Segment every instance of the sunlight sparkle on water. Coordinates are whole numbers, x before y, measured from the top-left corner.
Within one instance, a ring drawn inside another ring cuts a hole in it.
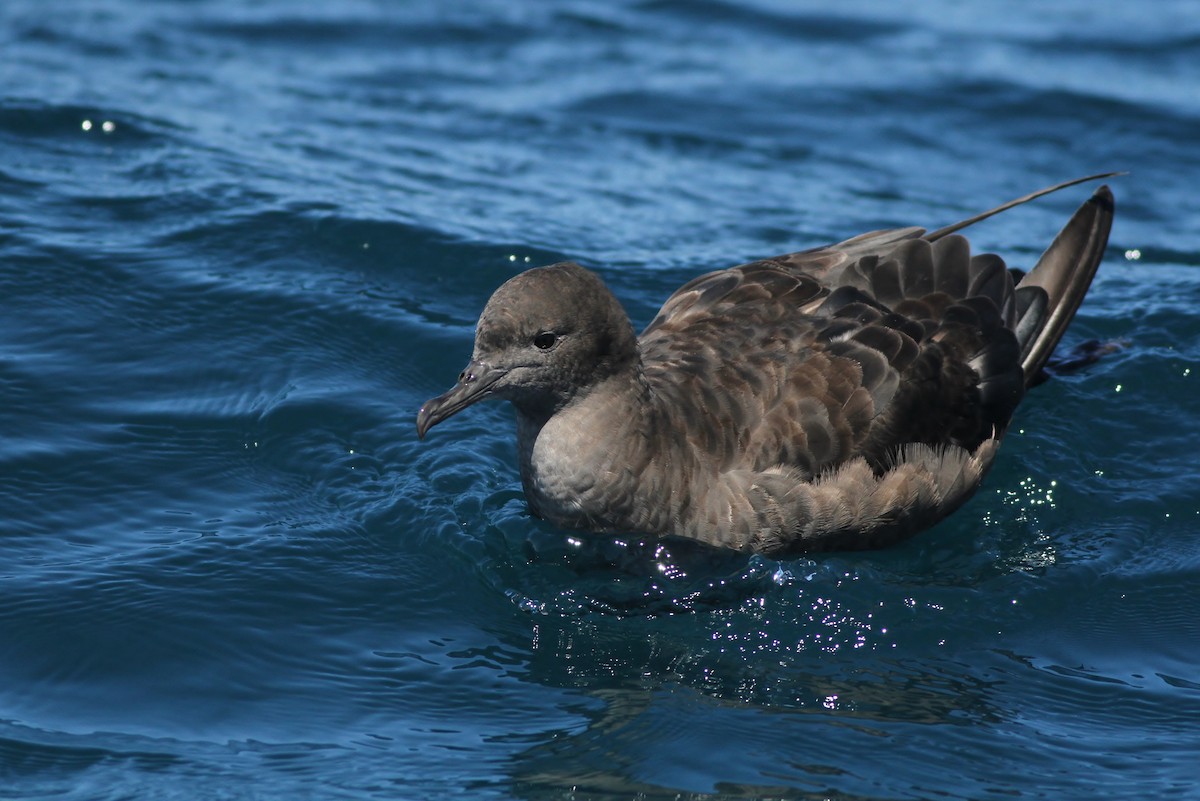
[[[99,127],[101,131],[107,134],[114,133],[116,126],[115,122],[108,120],[100,122]],[[92,131],[94,127],[96,127],[92,120],[86,119],[81,122],[81,129],[86,132]]]

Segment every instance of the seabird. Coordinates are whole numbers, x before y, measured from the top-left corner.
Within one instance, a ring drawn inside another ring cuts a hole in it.
[[[836,244],[707,273],[680,287],[638,337],[623,307],[596,274],[570,261],[532,269],[507,280],[490,298],[478,321],[472,358],[451,390],[425,403],[417,417],[417,436],[477,401],[496,396],[515,406],[521,481],[531,512],[557,526],[606,533],[693,538],[715,546],[772,555],[883,547],[932,526],[960,507],[976,490],[990,467],[1017,405],[1045,365],[1089,288],[1106,246],[1114,211],[1112,192],[1103,185],[1078,209],[1028,274],[1009,269],[996,254],[974,254],[958,230],[1062,188],[1114,175],[1107,173],[1057,184],[930,233],[918,227],[874,231]]]

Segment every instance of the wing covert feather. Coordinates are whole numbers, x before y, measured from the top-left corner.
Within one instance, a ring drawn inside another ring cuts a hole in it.
[[[1004,323],[1016,320],[1013,281],[1003,261],[993,255],[973,256],[965,238],[947,235],[934,244],[920,238],[921,228],[868,233],[837,246],[766,260],[702,275],[672,295],[640,338],[645,376],[665,406],[685,405],[689,396],[705,400],[685,423],[697,443],[709,444],[705,430],[732,431],[720,460],[721,470],[794,466],[810,475],[858,456],[880,470],[899,446],[914,442],[973,448],[1002,429],[1021,394],[1018,347]]]

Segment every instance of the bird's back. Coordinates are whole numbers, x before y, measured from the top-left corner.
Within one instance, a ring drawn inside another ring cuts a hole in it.
[[[998,444],[1029,382],[1052,351],[1088,287],[1102,253],[1112,215],[1111,195],[1103,187],[1075,216],[1033,271],[1022,280],[996,255],[971,253],[968,241],[947,228],[929,235],[916,228],[871,233],[835,246],[783,256],[701,276],[675,292],[640,338],[644,373],[678,448],[691,449],[717,468],[731,485],[729,504],[738,492],[762,502],[748,505],[757,519],[769,505],[776,526],[803,528],[778,497],[788,483],[843,485],[833,505],[844,504],[846,495],[877,496],[881,483],[908,455],[919,454],[961,497],[939,495],[925,507],[899,495],[841,515],[850,520],[810,526],[808,542],[792,543],[807,549],[879,543],[860,532],[874,528],[881,537],[900,536],[938,520],[968,497],[991,462],[988,456],[965,484],[952,473],[978,454],[985,443]],[[697,522],[697,532],[726,515],[723,501]]]

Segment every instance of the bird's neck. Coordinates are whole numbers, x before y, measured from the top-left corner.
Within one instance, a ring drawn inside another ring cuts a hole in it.
[[[605,482],[615,475],[628,473],[628,465],[638,460],[636,454],[620,452],[616,443],[638,443],[640,438],[624,435],[629,431],[642,429],[650,407],[650,390],[640,370],[633,364],[630,369],[615,373],[576,394],[556,409],[551,405],[540,407],[523,404],[517,407],[518,446],[521,477],[528,501],[536,514],[558,525],[601,529],[619,526],[620,510],[610,508],[613,496]]]
[[[639,406],[651,394],[643,372],[641,357],[634,344],[632,354],[615,363],[607,360],[598,365],[591,381],[582,386],[574,385],[563,387],[561,391],[513,396],[508,398],[516,410],[519,423],[519,435],[535,438],[550,420],[561,413],[587,409],[593,404],[624,402]],[[607,402],[596,398],[614,399]]]

